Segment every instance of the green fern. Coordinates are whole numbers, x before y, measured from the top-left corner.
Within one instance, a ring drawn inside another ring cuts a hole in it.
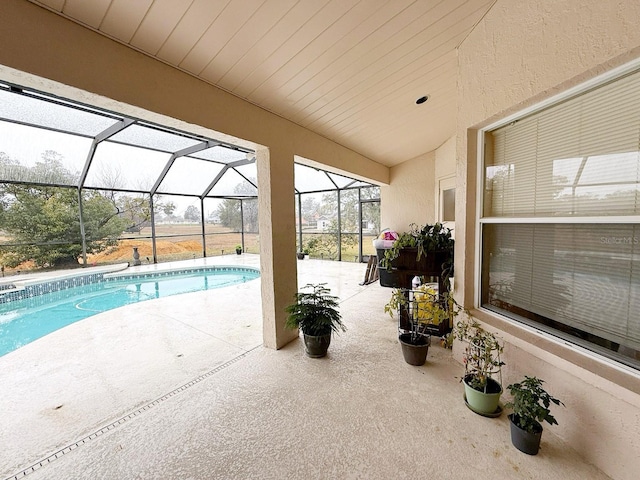
[[[341,316],[337,309],[338,305],[338,297],[330,295],[330,289],[326,288],[326,283],[316,285],[310,284],[305,285],[302,289],[312,289],[311,293],[305,293],[299,292],[295,294],[295,302],[284,309],[289,314],[285,326],[290,329],[294,329],[299,328],[304,334],[314,336],[326,335],[333,332],[346,331],[346,327],[341,320]]]

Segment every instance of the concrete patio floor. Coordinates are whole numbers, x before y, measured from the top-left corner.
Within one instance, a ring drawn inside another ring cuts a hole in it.
[[[341,312],[349,331],[334,338],[326,359],[308,359],[299,340],[278,351],[262,348],[260,280],[212,291],[194,293],[135,304],[82,320],[0,358],[0,425],[0,478],[67,479],[270,479],[387,479],[420,478],[473,479],[488,473],[494,479],[609,479],[554,435],[552,428],[545,429],[540,454],[531,458],[511,447],[507,415],[494,419],[478,416],[466,408],[458,379],[463,367],[434,340],[425,366],[416,368],[404,363],[397,340],[396,322],[382,311],[391,291],[376,284],[360,286],[366,265],[308,260],[298,261],[299,284],[325,282],[341,300]],[[182,263],[235,264],[258,266],[258,256],[244,254]],[[154,265],[135,268],[155,269]]]

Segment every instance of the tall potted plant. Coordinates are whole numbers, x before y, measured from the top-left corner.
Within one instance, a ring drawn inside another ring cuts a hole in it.
[[[504,406],[512,409],[512,414],[509,415],[512,444],[519,450],[530,455],[538,454],[543,428],[541,422],[545,421],[551,425],[557,424],[555,417],[551,415],[549,407],[552,403],[556,405],[564,405],[561,401],[551,396],[542,386],[544,381],[535,377],[525,376],[524,380],[506,387],[514,398]]]
[[[300,329],[303,333],[306,355],[315,358],[325,357],[331,341],[332,332],[345,331],[345,327],[341,320],[341,316],[337,309],[338,305],[338,297],[330,295],[330,289],[326,288],[326,283],[316,284],[307,284],[301,289],[311,289],[311,292],[299,292],[295,294],[295,302],[286,307],[285,311],[289,314],[286,321],[285,326],[291,329]]]
[[[468,317],[456,323],[454,333],[456,338],[466,343],[463,358],[465,373],[461,380],[464,385],[466,403],[469,408],[476,413],[486,416],[492,416],[500,414],[499,402],[502,391],[501,381],[496,380],[494,376],[501,374],[501,368],[504,364],[500,357],[504,347],[493,333],[487,331],[474,319]]]
[[[399,319],[399,340],[405,361],[411,365],[422,366],[426,361],[432,331],[439,331],[443,323],[449,324],[461,309],[450,294],[446,293],[441,296],[431,287],[423,284],[412,290],[394,289],[391,298],[383,309],[393,318],[394,312],[398,311]]]

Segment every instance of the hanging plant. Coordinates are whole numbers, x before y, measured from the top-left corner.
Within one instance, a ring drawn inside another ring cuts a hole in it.
[[[449,280],[453,274],[454,239],[452,238],[451,229],[444,227],[441,223],[429,224],[420,227],[412,223],[409,232],[400,233],[391,248],[386,250],[384,256],[380,262],[380,267],[389,271],[393,270],[393,266],[392,262],[399,257],[402,250],[408,248],[413,248],[417,249],[416,258],[417,261],[431,253],[436,252],[444,252],[444,260],[440,267],[442,272],[441,275],[444,285],[449,286]]]

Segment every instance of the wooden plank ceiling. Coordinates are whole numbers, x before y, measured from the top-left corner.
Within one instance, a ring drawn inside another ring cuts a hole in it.
[[[30,0],[35,3],[238,96],[335,141],[385,165],[392,166],[438,147],[455,133],[456,101],[456,49],[496,0]],[[430,98],[425,104],[416,105],[416,100],[426,94]]]

